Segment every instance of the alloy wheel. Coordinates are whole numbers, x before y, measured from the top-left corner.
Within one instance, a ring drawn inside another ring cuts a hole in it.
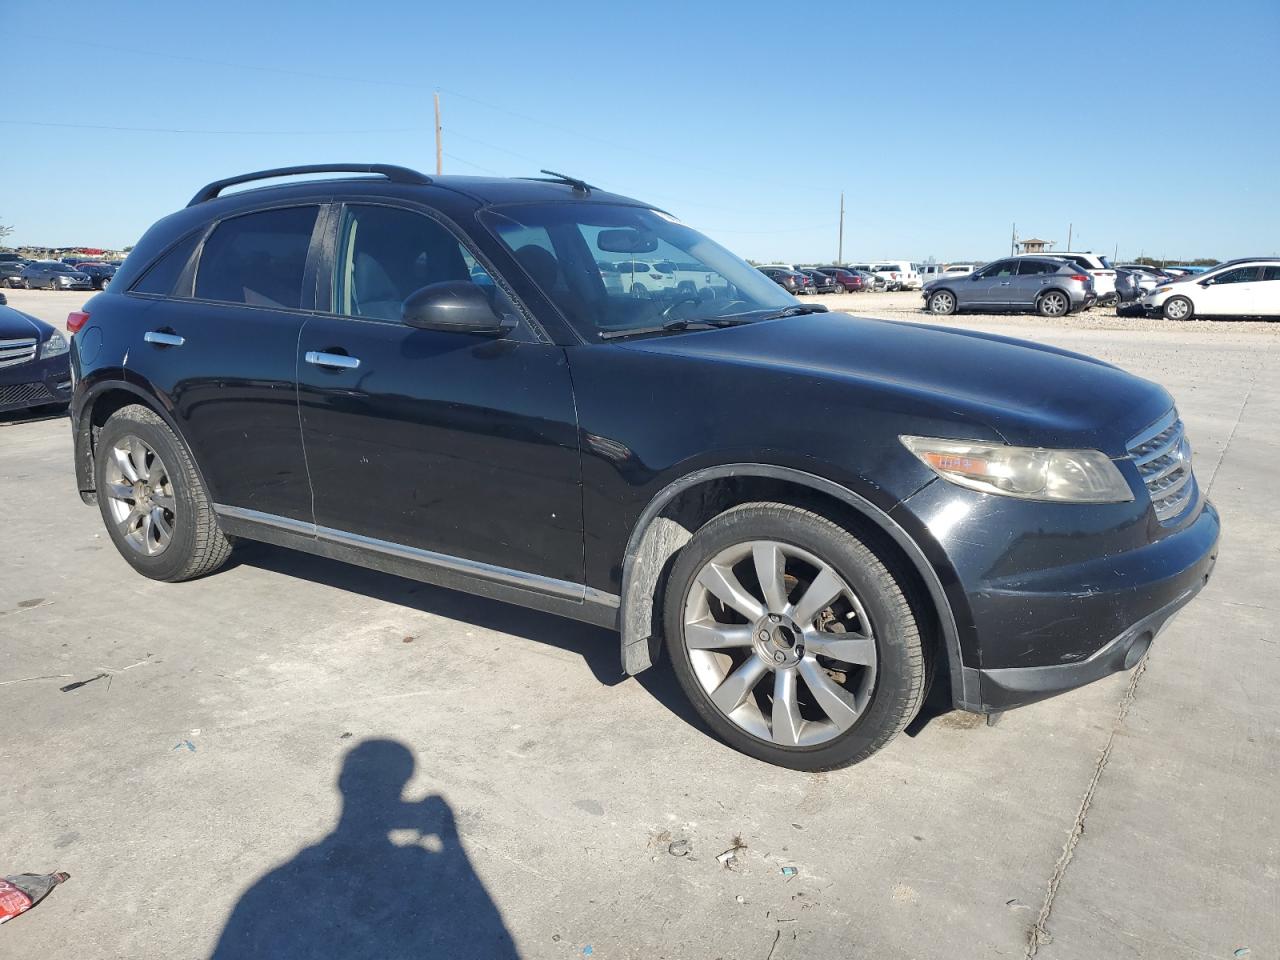
[[[1058,316],[1064,313],[1067,307],[1066,297],[1059,293],[1052,292],[1045,295],[1043,299],[1043,310],[1046,315],[1051,316]]]
[[[146,556],[156,556],[164,552],[171,543],[176,522],[176,500],[169,471],[153,448],[137,437],[127,436],[117,441],[109,450],[106,464],[107,494],[111,514],[123,539],[133,549]]]
[[[853,727],[868,706],[875,683],[878,658],[872,626],[854,590],[832,566],[806,550],[776,541],[755,540],[734,545],[709,560],[698,573],[685,600],[683,642],[696,678],[718,711],[746,733],[779,746],[808,747],[829,741]]]
[[[944,291],[934,295],[932,299],[932,311],[937,314],[950,314],[954,308],[955,304],[954,297],[949,293]]]
[[[1172,298],[1164,310],[1170,319],[1177,320],[1185,319],[1189,312],[1188,304],[1183,298]]]

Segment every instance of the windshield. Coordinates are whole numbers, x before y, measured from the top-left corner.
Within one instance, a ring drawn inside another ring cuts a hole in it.
[[[710,320],[762,311],[770,313],[798,304],[778,284],[719,245],[667,215],[648,209],[621,205],[586,203],[517,204],[486,210],[481,217],[489,228],[513,254],[530,278],[584,336],[595,341],[602,333],[648,328],[673,320]]]

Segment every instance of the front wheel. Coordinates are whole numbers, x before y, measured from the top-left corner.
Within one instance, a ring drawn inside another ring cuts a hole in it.
[[[1188,298],[1181,296],[1175,296],[1170,298],[1164,303],[1162,312],[1165,319],[1179,321],[1191,319],[1194,314],[1194,306]]]
[[[185,445],[159,416],[142,405],[129,405],[114,413],[102,428],[95,449],[95,479],[98,504],[109,535],[120,553],[138,572],[152,579],[174,582],[192,579],[211,573],[225,562],[232,548],[218,525],[212,504]]]
[[[1040,316],[1050,318],[1065,316],[1070,311],[1070,302],[1066,294],[1056,290],[1051,290],[1041,295],[1037,301],[1036,306],[1037,312]]]
[[[939,315],[949,315],[955,313],[957,308],[956,297],[949,291],[944,290],[933,293],[928,300],[928,312]]]
[[[758,503],[733,508],[704,525],[681,551],[666,586],[665,638],[678,680],[700,716],[730,746],[763,761],[800,770],[827,770],[859,762],[889,743],[917,713],[927,689],[926,651],[915,614],[902,586],[878,554],[837,524],[815,513],[784,504]]]

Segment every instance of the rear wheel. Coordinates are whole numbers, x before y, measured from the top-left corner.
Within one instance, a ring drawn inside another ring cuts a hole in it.
[[[1179,321],[1191,319],[1194,315],[1194,306],[1188,298],[1181,296],[1175,296],[1170,298],[1164,303],[1162,312],[1165,319]]]
[[[932,294],[928,301],[928,309],[930,313],[941,315],[949,315],[955,313],[957,306],[956,298],[950,291],[942,290]]]
[[[230,544],[220,530],[208,494],[183,443],[157,414],[142,405],[129,405],[112,415],[100,432],[95,449],[95,476],[98,505],[110,536],[120,553],[140,573],[155,580],[180,581],[207,575],[222,565],[230,554]]]
[[[1050,290],[1040,296],[1036,304],[1037,313],[1041,316],[1050,318],[1064,316],[1069,312],[1070,302],[1066,294],[1056,290]]]
[[[826,770],[859,762],[887,744],[917,713],[927,688],[926,654],[916,618],[901,585],[876,552],[829,519],[789,505],[762,503],[736,507],[706,523],[682,550],[667,583],[665,606],[666,643],[680,684],[702,718],[728,745],[766,762],[802,770]]]

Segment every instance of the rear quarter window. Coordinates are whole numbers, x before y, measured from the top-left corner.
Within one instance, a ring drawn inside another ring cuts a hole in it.
[[[191,258],[200,237],[200,232],[194,232],[176,243],[147,269],[131,289],[135,292],[165,296],[173,295],[189,296],[189,291],[175,291],[176,286]]]

